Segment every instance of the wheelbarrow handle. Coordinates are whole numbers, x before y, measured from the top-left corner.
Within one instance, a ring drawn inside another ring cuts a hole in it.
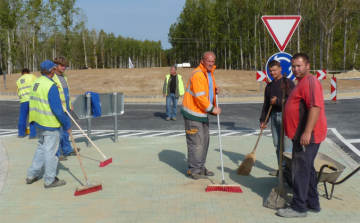
[[[319,179],[320,180],[324,169],[327,168],[328,168],[334,171],[336,171],[338,170],[334,167],[327,164],[323,165],[322,165],[320,169],[319,174],[317,181],[317,185],[319,183]]]

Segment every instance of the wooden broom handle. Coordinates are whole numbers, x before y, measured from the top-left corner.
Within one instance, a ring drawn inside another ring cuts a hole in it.
[[[85,133],[77,123],[66,109],[63,105],[63,108],[68,115],[71,119],[76,125],[84,135],[91,143],[98,151],[105,159],[107,159],[106,157],[98,148],[92,141]]]
[[[258,137],[257,141],[253,150],[254,153],[256,149],[260,138],[262,134],[264,128],[261,128],[261,130]],[[272,105],[271,104],[267,114],[264,124],[266,125],[267,122],[272,109]]]
[[[84,175],[87,183],[89,186],[89,182],[87,176],[85,172],[85,170],[82,163],[80,156],[75,143],[73,136],[70,130],[71,141],[72,140],[74,147],[75,152],[76,150],[77,157],[80,163],[80,165],[82,169]]]

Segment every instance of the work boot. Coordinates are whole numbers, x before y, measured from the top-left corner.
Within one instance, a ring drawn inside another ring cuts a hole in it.
[[[67,156],[61,155],[58,157],[59,161],[66,161],[67,160]]]
[[[17,138],[25,138],[27,136],[25,135],[23,136],[17,135]]]
[[[210,171],[206,169],[202,171],[201,170],[201,174],[205,175],[206,176],[214,176],[214,172]]]
[[[174,117],[170,119],[174,120],[172,121],[174,121],[178,120]]]
[[[32,137],[29,136],[29,139],[37,139],[38,138],[37,134],[36,136]]]
[[[45,185],[44,183],[44,187],[47,188],[57,187],[62,186],[66,184],[66,181],[64,180],[59,180],[56,176],[55,179],[50,185]]]
[[[169,121],[170,121],[170,117],[169,119],[168,117],[164,120]]]
[[[31,184],[37,181],[38,179],[38,177],[36,177],[32,179],[28,178],[26,178],[26,184]]]
[[[76,152],[74,147],[73,151],[68,155],[76,155]],[[79,153],[81,149],[79,148],[77,148],[77,150]]]
[[[309,207],[308,208],[308,212],[317,213],[319,213],[321,210],[321,208],[314,209]]]
[[[200,172],[196,174],[191,174],[191,176],[194,180],[203,179],[207,179],[205,175],[201,174],[201,172]]]
[[[296,211],[289,207],[290,208],[284,209],[278,209],[277,214],[278,215],[285,218],[303,217],[307,217],[307,212],[303,212],[303,213]]]

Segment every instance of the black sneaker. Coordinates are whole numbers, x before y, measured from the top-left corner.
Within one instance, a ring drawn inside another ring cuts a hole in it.
[[[44,187],[47,188],[57,187],[62,186],[66,184],[66,181],[64,180],[59,180],[56,176],[55,179],[50,185],[45,185],[44,183]]]
[[[202,171],[201,170],[201,174],[205,175],[206,176],[214,176],[214,172],[210,171],[206,169]]]
[[[38,177],[36,177],[32,179],[28,178],[26,178],[26,184],[31,184],[37,181],[38,179]]]
[[[319,213],[321,210],[321,208],[317,209],[313,209],[308,207],[308,212],[317,213]]]
[[[191,174],[191,176],[194,180],[203,179],[207,179],[205,175],[204,175],[200,172],[196,174]]]
[[[68,155],[76,155],[76,152],[74,148],[73,151]],[[79,153],[81,149],[79,148],[77,148],[77,150]]]

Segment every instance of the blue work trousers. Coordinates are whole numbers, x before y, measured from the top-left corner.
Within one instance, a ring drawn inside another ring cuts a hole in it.
[[[45,166],[44,181],[45,185],[49,185],[54,182],[56,175],[56,171],[58,163],[58,159],[55,155],[58,147],[59,141],[59,131],[55,130],[52,131],[39,128],[36,128],[39,137],[38,146],[33,159],[31,167],[28,170],[27,176],[29,179],[33,179],[38,176],[43,166]]]
[[[175,118],[177,113],[177,106],[178,98],[174,93],[170,93],[170,96],[167,96],[166,99],[166,112],[167,118]],[[171,104],[172,102],[172,106],[171,108]],[[171,111],[172,109],[172,113],[171,115]]]
[[[281,133],[281,128],[282,112],[272,112],[271,115],[271,128],[273,139],[273,143],[276,149],[277,159],[277,163],[279,164],[280,147]],[[292,143],[291,139],[290,139],[284,135],[284,152],[292,152]],[[285,162],[283,162],[283,165],[285,165]]]
[[[18,135],[24,138],[26,129],[27,123],[27,117],[29,113],[29,101],[28,101],[20,104],[20,112],[18,124]],[[37,135],[36,130],[36,129],[33,123],[29,123],[30,130],[30,134],[29,137],[34,137]]]
[[[300,140],[293,140],[292,166],[291,167],[292,175],[293,193],[293,197],[292,202],[290,205],[292,209],[301,212],[307,212],[309,208],[317,211],[321,210],[320,205],[319,198],[317,190],[317,175],[316,171],[314,167],[314,161],[319,149],[320,144],[309,144],[304,151],[300,143]]]
[[[56,154],[58,158],[61,154],[61,150],[60,152],[61,148],[63,152],[64,157],[70,154],[73,150],[70,140],[70,135],[66,130],[65,132],[61,126],[60,129],[60,141],[58,150]],[[69,101],[70,101],[69,91],[68,88],[63,88],[64,91],[66,103],[66,108],[69,113],[70,113]],[[69,118],[67,114],[66,115],[69,119],[70,121],[70,116]]]

